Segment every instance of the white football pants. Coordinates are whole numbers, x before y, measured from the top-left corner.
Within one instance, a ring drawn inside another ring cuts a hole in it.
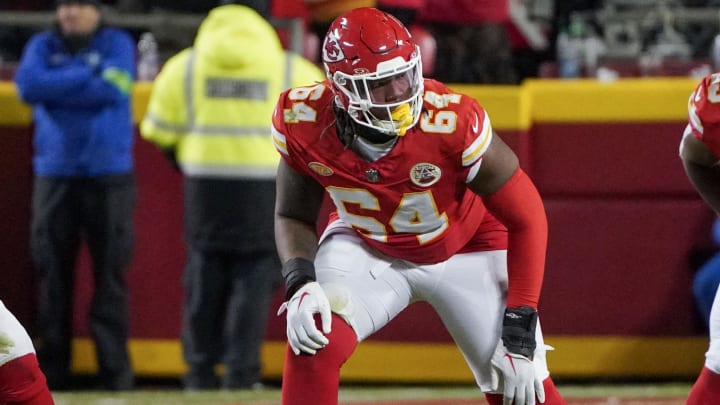
[[[0,367],[10,361],[27,354],[35,352],[30,338],[25,329],[11,312],[7,309],[2,301],[0,301]]]
[[[315,262],[317,278],[327,295],[333,311],[347,321],[357,334],[358,341],[362,341],[387,324],[413,302],[425,301],[435,309],[469,365],[479,387],[485,392],[497,391],[497,375],[493,380],[491,358],[499,340],[507,290],[506,250],[458,254],[443,262],[427,265],[420,265],[404,260],[389,257],[370,247],[350,230],[336,229],[322,238]],[[534,357],[536,375],[543,380],[549,376],[542,333],[538,323],[536,335],[537,348]]]

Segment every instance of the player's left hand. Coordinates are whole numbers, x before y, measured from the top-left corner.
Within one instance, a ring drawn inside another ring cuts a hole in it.
[[[536,377],[533,361],[522,355],[508,352],[501,339],[491,361],[493,366],[500,372],[504,386],[504,405],[535,405],[535,401],[536,395],[539,403],[544,403],[545,399],[544,387],[541,380]]]

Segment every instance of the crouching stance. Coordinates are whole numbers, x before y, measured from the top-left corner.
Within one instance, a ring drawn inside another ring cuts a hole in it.
[[[282,400],[284,405],[337,405],[340,369],[359,343],[383,327],[412,303],[425,300],[438,313],[470,367],[481,390],[492,405],[564,404],[547,371],[544,344],[536,312],[544,272],[547,236],[546,218],[541,198],[510,148],[494,133],[487,112],[472,98],[452,91],[440,82],[423,78],[419,50],[405,27],[393,17],[370,7],[347,12],[333,22],[323,43],[323,62],[328,81],[283,92],[273,115],[273,140],[283,159],[278,169],[275,229],[279,255],[284,264],[287,300],[280,310],[286,312],[288,347],[283,376]],[[315,225],[324,195],[328,195],[335,206],[322,237],[316,238]]]

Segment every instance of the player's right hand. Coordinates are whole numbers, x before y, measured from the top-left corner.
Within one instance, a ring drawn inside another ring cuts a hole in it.
[[[287,338],[293,352],[298,355],[302,352],[313,355],[320,349],[326,346],[330,342],[326,336],[331,330],[331,309],[327,296],[318,282],[309,282],[296,291],[289,301],[283,303],[279,310],[278,315],[287,310]],[[320,313],[322,332],[317,328],[314,317],[316,313]]]

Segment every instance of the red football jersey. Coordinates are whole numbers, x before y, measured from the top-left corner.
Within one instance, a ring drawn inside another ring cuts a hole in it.
[[[391,151],[374,162],[367,161],[345,146],[336,134],[335,119],[332,109],[333,95],[326,83],[291,89],[281,94],[273,116],[273,136],[275,145],[287,164],[300,173],[311,176],[323,186],[334,203],[337,215],[366,241],[383,253],[418,263],[432,263],[444,261],[456,253],[473,250],[505,249],[507,245],[505,228],[487,213],[481,199],[466,187],[466,182],[474,177],[493,135],[489,117],[473,98],[453,92],[439,82],[425,79],[424,111],[417,125],[400,138]]]
[[[692,93],[688,102],[688,112],[689,126],[692,130],[694,136],[705,143],[716,156],[720,157],[720,74],[716,73],[707,76],[701,81],[694,92]]]

